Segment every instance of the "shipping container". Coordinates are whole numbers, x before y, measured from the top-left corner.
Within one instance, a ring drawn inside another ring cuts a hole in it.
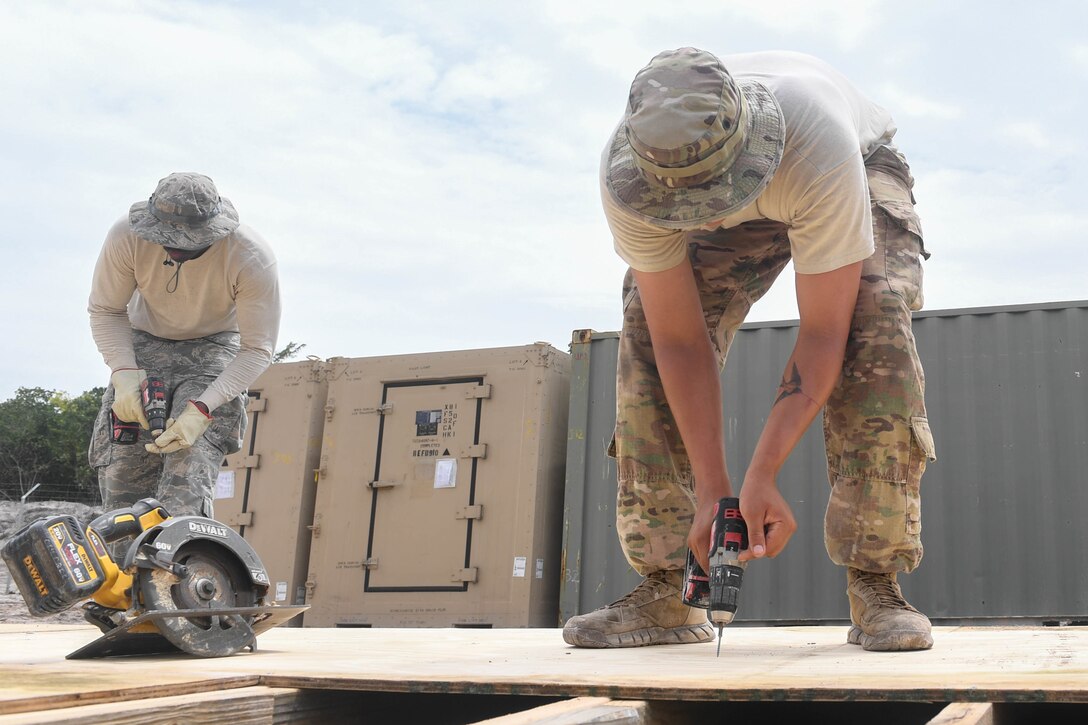
[[[315,475],[320,455],[326,400],[325,363],[316,360],[271,365],[250,387],[247,409],[248,424],[240,451],[227,456],[216,483],[214,505],[216,519],[229,525],[252,545],[269,573],[272,598],[276,603],[292,605],[304,603],[315,494]],[[290,624],[297,627],[301,620],[297,617]]]
[[[334,358],[328,361],[328,396],[307,589],[306,626],[425,626],[500,627],[553,626],[557,624],[562,506],[569,393],[569,356],[541,342],[529,346],[366,358]]]

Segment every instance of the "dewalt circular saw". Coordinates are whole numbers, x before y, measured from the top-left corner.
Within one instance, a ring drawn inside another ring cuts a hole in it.
[[[84,618],[101,628],[103,636],[67,657],[72,658],[179,651],[202,657],[226,656],[247,648],[256,650],[256,635],[293,617],[307,608],[272,606],[266,602],[269,578],[254,548],[230,528],[210,518],[193,516],[172,517],[155,499],[141,499],[134,506],[105,513],[84,527],[70,514],[35,521],[18,532],[3,548],[2,555],[32,615],[42,617],[58,613],[82,601]]]

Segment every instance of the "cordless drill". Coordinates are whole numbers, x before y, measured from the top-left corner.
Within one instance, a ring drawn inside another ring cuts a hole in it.
[[[689,549],[683,599],[686,605],[708,609],[708,620],[718,628],[718,656],[720,652],[723,626],[732,622],[737,611],[740,590],[746,562],[739,561],[740,551],[748,547],[747,526],[741,515],[738,498],[728,497],[719,500],[714,508],[709,555],[710,575],[703,571]]]
[[[144,411],[149,423],[149,428],[153,436],[157,436],[165,429],[168,410],[167,392],[165,382],[160,378],[153,376],[147,376],[141,383],[141,395]],[[138,422],[132,421],[122,421],[111,411],[112,442],[120,444],[132,444],[138,440],[140,427]]]

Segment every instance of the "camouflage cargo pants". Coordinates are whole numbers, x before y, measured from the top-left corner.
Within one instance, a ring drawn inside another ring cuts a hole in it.
[[[241,395],[212,411],[213,421],[204,434],[192,447],[166,454],[149,453],[143,446],[152,440],[149,431],[140,431],[140,441],[132,445],[115,444],[110,441],[110,410],[115,392],[110,385],[105,391],[90,443],[89,463],[97,472],[104,507],[108,510],[128,506],[145,497],[156,497],[172,516],[193,515],[213,516],[213,487],[225,455],[238,450],[246,427],[245,396]],[[200,395],[236,355],[240,344],[239,333],[226,332],[199,339],[178,341],[162,339],[140,331],[133,331],[133,341],[137,364],[149,374],[162,378],[169,393],[170,417],[178,417],[189,400]]]
[[[923,304],[921,256],[926,256],[911,191],[913,181],[906,163],[896,151],[881,147],[867,162],[876,250],[864,265],[841,379],[824,409],[824,431],[831,492],[825,518],[825,546],[834,563],[875,572],[912,571],[923,557],[920,536],[920,482],[927,461],[935,458],[924,402],[924,377],[911,328],[911,313]],[[618,466],[617,530],[628,561],[640,574],[684,567],[687,535],[695,509],[690,462],[663,392],[637,287],[629,270],[624,286],[624,318],[617,372],[617,423],[613,450]],[[706,324],[722,368],[735,333],[755,301],[762,297],[791,258],[787,228],[781,223],[761,219],[728,229],[690,233],[689,254],[700,293]]]

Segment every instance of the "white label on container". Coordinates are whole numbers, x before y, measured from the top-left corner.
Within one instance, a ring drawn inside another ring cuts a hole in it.
[[[513,577],[525,577],[527,558],[525,557],[514,557],[513,572]]]
[[[535,579],[543,579],[544,560],[540,558],[536,559]]]
[[[235,472],[232,470],[219,472],[216,481],[214,495],[214,499],[225,499],[234,497],[235,489]]]
[[[452,488],[456,486],[457,459],[453,458],[441,458],[436,461],[435,469],[434,488]]]
[[[276,582],[276,588],[275,601],[285,601],[287,597],[287,589],[288,585],[286,581]]]

